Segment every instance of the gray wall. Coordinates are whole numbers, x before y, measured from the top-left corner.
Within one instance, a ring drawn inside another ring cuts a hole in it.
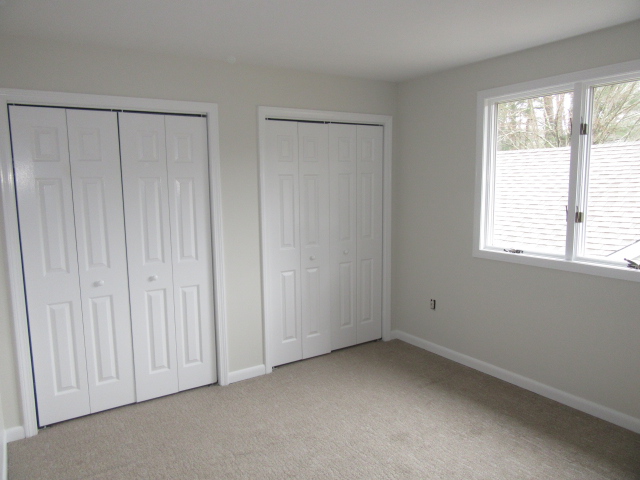
[[[0,37],[0,87],[214,102],[219,104],[225,252],[231,371],[263,363],[259,235],[257,129],[257,105],[262,105],[394,115],[393,272],[392,327],[619,411],[640,419],[640,320],[636,306],[640,284],[472,258],[476,121],[476,94],[478,90],[639,58],[640,21],[627,25],[403,83],[395,84],[164,56],[90,47],[83,48],[29,39]],[[5,273],[0,278],[0,387],[7,429],[21,424]],[[3,238],[0,234],[0,271],[5,272]],[[439,309],[431,312],[424,301],[436,297]]]
[[[126,51],[59,44],[32,39],[0,37],[0,87],[180,100],[214,102],[219,106],[224,252],[228,317],[230,370],[234,371],[263,364],[262,304],[260,270],[257,112],[259,105],[395,115],[397,86],[391,83],[256,67],[158,55],[147,55]],[[0,232],[0,321],[0,391],[4,404],[6,428],[21,425],[21,420],[8,301],[4,240],[4,233]]]
[[[640,58],[640,21],[433,75],[400,84],[395,140],[400,149],[400,160],[394,163],[392,314],[394,328],[640,419],[640,338],[639,283],[472,258],[476,150],[476,94],[481,90]],[[427,303],[430,298],[437,299],[437,311],[430,311]]]

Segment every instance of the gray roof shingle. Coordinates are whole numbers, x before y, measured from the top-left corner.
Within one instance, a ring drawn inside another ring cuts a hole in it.
[[[493,245],[545,253],[564,254],[570,159],[569,147],[550,149],[537,149],[497,152],[495,177]],[[640,257],[640,227],[640,142],[592,145],[589,166],[588,203],[585,214],[587,225],[585,243],[585,256],[595,258],[608,258],[622,261],[621,255],[633,258]]]

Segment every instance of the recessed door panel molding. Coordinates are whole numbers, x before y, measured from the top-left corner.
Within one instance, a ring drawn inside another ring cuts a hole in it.
[[[73,326],[74,322],[71,303],[67,302],[61,304],[49,305],[47,310],[49,336],[51,340],[50,349],[52,362],[51,366],[54,372],[55,385],[54,390],[54,394],[58,396],[70,392],[74,392],[79,390],[80,382],[78,371],[78,353],[75,347],[75,334]]]
[[[74,122],[75,133],[69,135],[70,141],[74,143],[76,161],[81,162],[99,162],[108,161],[104,156],[104,148],[109,148],[113,138],[107,139],[107,143],[103,144],[102,134],[100,128],[89,125],[78,124]],[[115,121],[115,114],[108,112],[94,112],[88,113],[88,111],[67,111],[68,122],[71,119],[81,119],[85,116],[94,120],[101,117],[108,122]]]
[[[334,217],[336,221],[337,234],[335,238],[340,242],[344,242],[355,241],[355,172],[349,172],[345,173],[338,173],[334,188],[332,188],[336,196],[336,201],[335,205],[345,207],[337,209],[334,213]]]
[[[278,202],[280,241],[279,249],[295,249],[297,245],[298,231],[297,233],[298,220],[296,216],[297,212],[296,204],[297,202],[297,178],[290,174],[278,175],[278,185],[279,189]]]
[[[87,380],[81,299],[76,248],[71,179],[65,110],[35,107],[11,106],[10,111],[18,209],[22,242],[22,253],[30,331],[39,420],[40,425],[46,425],[90,413],[89,389]]]
[[[302,190],[301,201],[301,218],[304,231],[302,237],[304,243],[303,248],[320,245],[321,239],[321,228],[320,224],[322,217],[321,211],[322,206],[320,201],[322,193],[321,190],[323,186],[323,180],[318,174],[307,175],[302,175],[302,182],[301,186]]]
[[[117,331],[116,324],[117,319],[114,314],[114,307],[113,296],[96,297],[91,299],[90,319],[93,335],[91,339],[91,343],[94,355],[94,366],[95,370],[93,373],[97,385],[114,382],[121,380],[119,371],[120,367],[118,359],[118,352],[116,346],[115,332]],[[131,366],[123,366],[132,371]],[[133,393],[133,382],[130,387]]]
[[[373,265],[374,261],[371,259],[363,259],[360,263],[359,281],[360,287],[358,294],[360,299],[359,306],[359,316],[358,321],[360,325],[374,321],[374,314],[375,310],[374,305],[376,296],[373,287],[375,284],[373,277]]]
[[[36,196],[38,207],[38,218],[40,226],[41,241],[41,250],[44,262],[44,274],[48,276],[58,273],[69,274],[68,253],[70,249],[67,229],[69,213],[65,212],[64,190],[69,185],[63,185],[61,178],[37,178],[36,183]]]
[[[335,299],[339,304],[339,323],[335,333],[339,333],[341,329],[349,328],[355,326],[355,295],[356,289],[353,262],[344,262],[339,265],[339,278],[338,287],[341,294]]]
[[[211,239],[211,213],[209,205],[209,166],[207,148],[207,125],[205,117],[165,116],[169,210],[172,251],[174,303],[176,307],[175,314],[176,346],[179,391],[217,382],[215,344],[213,290],[213,261]]]
[[[79,208],[84,213],[82,219],[85,231],[81,233],[87,240],[84,246],[84,254],[87,260],[86,269],[99,268],[104,267],[109,268],[111,263],[109,257],[110,253],[106,209],[107,211],[104,182],[102,178],[80,178],[79,185],[81,194],[79,200]]]
[[[160,264],[164,264],[166,260],[166,250],[167,240],[165,237],[166,229],[168,226],[165,218],[166,214],[166,178],[158,177],[151,178],[138,178],[138,203],[140,210],[140,217],[142,221],[139,226],[142,239],[142,246],[144,254],[144,264],[148,265],[156,263]]]
[[[123,216],[122,184],[117,114],[113,112],[82,110],[66,110],[67,118],[71,173],[76,223],[76,235],[78,246],[79,277],[83,308],[87,369],[92,413],[135,402],[135,393],[126,246]]]
[[[189,261],[198,261],[198,225],[196,217],[196,190],[193,178],[177,178],[174,183],[175,199],[175,209],[178,223],[177,240],[178,262]]]
[[[145,291],[146,297],[147,309],[146,324],[150,347],[148,351],[149,358],[148,359],[149,371],[140,373],[151,375],[168,371],[175,368],[171,352],[173,345],[169,345],[170,319],[170,313],[167,308],[167,293],[165,289]]]
[[[204,362],[203,353],[203,343],[202,333],[203,329],[200,305],[200,285],[193,285],[191,286],[181,287],[180,306],[181,315],[183,319],[181,336],[182,342],[182,348],[178,350],[182,352],[182,357],[181,361],[186,365],[200,364]]]
[[[359,189],[359,200],[358,205],[360,206],[359,217],[359,234],[360,240],[372,240],[374,236],[373,228],[376,220],[373,217],[376,212],[374,194],[374,185],[375,179],[373,173],[364,172],[359,175],[360,180]]]
[[[281,303],[280,307],[282,327],[281,329],[282,335],[279,341],[282,343],[299,343],[300,339],[299,328],[299,300],[297,271],[281,271]]]
[[[63,124],[53,126],[44,126],[36,125],[32,126],[33,141],[32,144],[32,162],[62,162],[66,163],[67,159],[67,152],[66,141],[61,135],[67,134]]]
[[[305,331],[303,336],[308,337],[316,336],[321,334],[321,326],[323,319],[321,313],[320,305],[323,298],[321,288],[321,269],[316,267],[306,269],[306,280],[304,283],[307,290],[303,296],[308,300],[303,315],[306,315],[306,320],[303,325]]]
[[[171,241],[164,116],[138,113],[119,113],[119,119],[124,208],[129,279],[131,318],[135,372],[136,396],[139,401],[178,392],[178,378]]]
[[[165,153],[164,130],[153,127],[149,128],[141,127],[136,133],[135,138],[137,150],[137,162],[159,162],[164,163],[165,158]]]
[[[274,158],[274,161],[279,162],[284,162],[297,163],[298,155],[298,141],[297,136],[289,132],[284,132],[281,134],[276,134],[276,144],[272,146]]]

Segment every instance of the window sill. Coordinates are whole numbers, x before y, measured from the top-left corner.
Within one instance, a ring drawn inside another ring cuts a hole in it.
[[[484,259],[495,260],[538,267],[599,276],[603,277],[629,281],[640,282],[640,270],[631,269],[623,266],[618,267],[614,266],[575,260],[571,261],[540,256],[510,253],[494,250],[475,248],[473,254],[474,257]]]

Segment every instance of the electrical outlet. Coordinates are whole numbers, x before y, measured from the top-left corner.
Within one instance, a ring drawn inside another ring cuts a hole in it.
[[[436,301],[435,299],[431,299],[430,302],[430,308],[433,310],[437,309],[436,308]]]

